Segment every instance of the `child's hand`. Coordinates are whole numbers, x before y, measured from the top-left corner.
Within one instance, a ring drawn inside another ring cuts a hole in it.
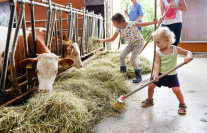
[[[193,58],[191,57],[185,57],[184,62],[186,64],[190,62]]]
[[[153,79],[155,82],[159,82],[158,81],[157,77],[158,79],[158,74],[155,73],[153,77]]]
[[[104,39],[98,39],[98,42],[104,42]]]
[[[153,24],[157,24],[158,21],[156,20],[158,19],[154,19],[153,22]]]

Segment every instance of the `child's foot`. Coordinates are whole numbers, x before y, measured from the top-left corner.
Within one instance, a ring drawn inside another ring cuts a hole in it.
[[[146,100],[142,102],[142,107],[148,107],[152,105],[154,105],[153,100],[154,99],[147,98]]]
[[[181,104],[180,102],[179,107],[178,113],[182,115],[185,115],[186,113],[186,108],[187,108],[186,104]]]

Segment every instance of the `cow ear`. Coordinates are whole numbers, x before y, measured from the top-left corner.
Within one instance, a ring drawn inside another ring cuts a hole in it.
[[[70,58],[62,58],[64,59],[59,59],[59,64],[62,68],[67,69],[70,67],[74,64],[74,60]]]
[[[21,60],[19,64],[21,65],[19,66],[26,68],[31,69],[35,67],[37,63],[37,58],[29,58]]]

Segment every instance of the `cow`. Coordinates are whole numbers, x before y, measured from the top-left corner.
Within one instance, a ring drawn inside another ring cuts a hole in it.
[[[83,66],[80,56],[80,51],[79,47],[77,43],[72,43],[72,42],[68,37],[67,39],[67,35],[63,34],[63,38],[62,42],[63,50],[64,55],[63,58],[70,58],[74,59],[74,63],[75,64],[71,65],[77,68],[82,68]],[[36,36],[36,37],[41,38],[41,40],[45,41],[46,33],[46,28],[41,27],[37,27],[35,28]],[[56,50],[56,46],[55,37],[52,37],[51,50],[53,52],[57,51]],[[59,54],[61,50],[60,43],[60,39],[58,39],[58,44]],[[31,30],[30,28],[27,29]]]
[[[55,54],[50,52],[50,50],[46,47],[44,43],[45,43],[43,39],[38,36],[36,36],[36,44],[37,54],[38,54],[37,58],[31,58],[33,54],[32,35],[31,31],[27,31],[27,35],[28,47],[29,54],[28,57],[30,58],[23,59],[24,47],[22,34],[18,38],[19,43],[16,47],[15,54],[15,67],[17,75],[19,74],[20,67],[28,67],[26,68],[32,67],[36,67],[38,80],[39,82],[38,91],[41,92],[47,92],[50,90],[52,90],[52,86],[54,82],[55,78],[57,74],[58,69],[58,65],[62,66],[64,68],[69,68],[74,62],[74,60],[70,58],[59,59],[59,56],[55,55]],[[4,28],[0,27],[0,32],[6,34],[7,32],[6,28]],[[5,44],[6,40],[6,36],[5,39],[1,38],[2,44]],[[3,49],[0,49],[1,51],[0,55],[3,55],[4,52]],[[0,62],[0,66],[2,66],[2,62]],[[2,57],[2,56],[0,57],[1,59]]]

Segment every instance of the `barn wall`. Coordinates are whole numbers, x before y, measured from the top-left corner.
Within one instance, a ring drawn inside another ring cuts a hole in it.
[[[9,2],[2,0],[0,0],[0,26],[8,26],[9,21],[9,17],[7,16],[10,16],[10,7]]]
[[[207,0],[187,0],[186,2],[188,8],[186,12],[183,12],[183,27],[181,37],[181,43],[178,45],[193,52],[207,52],[207,16],[206,18],[207,10],[206,6],[207,4]]]
[[[63,5],[67,5],[68,3],[72,3],[72,7],[78,9],[80,9],[84,7],[85,5],[84,0],[52,0],[52,2],[57,3]],[[34,12],[35,20],[46,20],[47,18],[46,13],[47,9],[44,7],[35,6],[34,8]],[[26,21],[30,21],[30,14],[29,5],[27,4],[26,3],[25,10]],[[46,27],[46,22],[36,22],[35,25],[37,27]],[[63,29],[66,29],[67,27],[67,22],[65,21],[63,21],[62,24]],[[62,19],[67,18],[67,14],[63,12],[62,15]],[[27,23],[27,27],[29,27],[32,25],[29,23]],[[17,7],[17,12],[19,12],[19,7]],[[79,22],[79,25],[81,25],[81,19]],[[39,2],[39,0],[34,0],[37,2]]]
[[[186,1],[188,8],[189,9],[185,12],[183,12],[183,27],[182,38],[181,36],[182,41],[192,41],[196,42],[201,41],[206,41],[207,43],[207,14],[207,7],[206,9],[207,4],[207,0],[188,0]]]

